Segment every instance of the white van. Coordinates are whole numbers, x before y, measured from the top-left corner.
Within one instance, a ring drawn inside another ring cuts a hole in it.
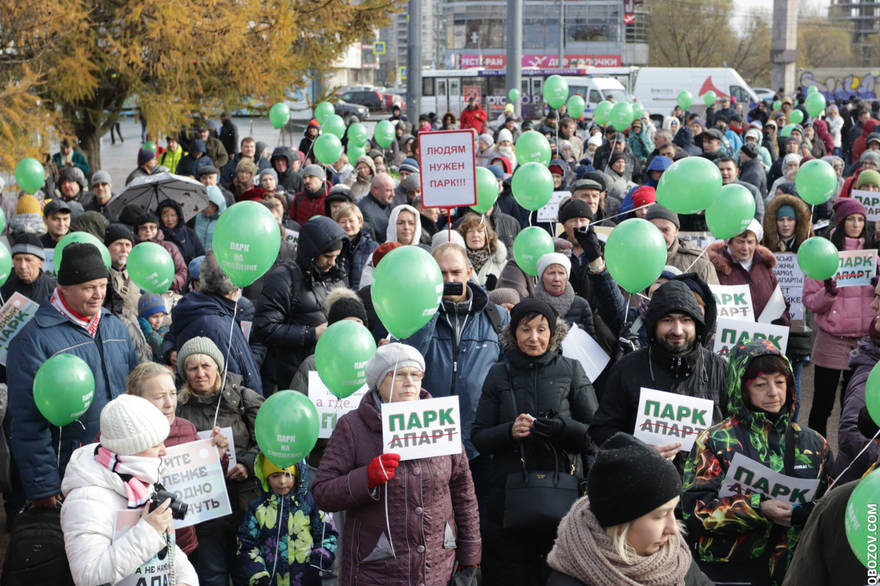
[[[678,93],[687,89],[693,97],[691,110],[701,112],[706,108],[702,97],[710,90],[714,91],[718,98],[725,96],[735,97],[738,102],[744,102],[745,108],[758,101],[757,95],[733,68],[667,68],[645,67],[638,70],[633,87],[633,93],[636,100],[642,103],[649,113],[666,116],[670,114],[676,105]]]
[[[586,106],[584,115],[586,119],[592,119],[594,109],[598,103],[604,100],[609,100],[615,103],[622,102],[632,102],[632,98],[627,93],[625,88],[621,82],[611,77],[594,77],[566,76],[562,78],[568,83],[569,97],[577,94],[584,98]]]

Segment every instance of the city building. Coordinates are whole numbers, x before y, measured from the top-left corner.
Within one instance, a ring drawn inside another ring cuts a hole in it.
[[[880,33],[880,2],[876,0],[833,0],[829,10],[829,17],[832,22],[848,24],[852,31],[852,44],[853,54],[856,60],[855,65],[874,67],[876,63],[871,63],[872,51],[872,42],[871,36]]]

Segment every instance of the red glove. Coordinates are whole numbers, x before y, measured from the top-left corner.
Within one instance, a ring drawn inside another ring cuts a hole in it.
[[[383,484],[394,477],[396,468],[398,467],[401,455],[392,453],[385,453],[373,459],[369,465],[368,470],[368,474],[369,488],[372,489]]]

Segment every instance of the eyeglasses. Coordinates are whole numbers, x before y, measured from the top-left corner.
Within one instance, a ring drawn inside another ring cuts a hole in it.
[[[420,381],[424,378],[424,373],[419,371],[397,371],[394,376],[396,380],[402,381],[408,379],[416,381]]]

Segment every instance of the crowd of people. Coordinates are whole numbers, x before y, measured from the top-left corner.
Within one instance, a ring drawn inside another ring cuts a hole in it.
[[[3,438],[10,448],[4,500],[9,528],[28,506],[59,511],[70,569],[77,584],[117,583],[153,564],[182,584],[316,584],[335,572],[342,584],[516,585],[639,584],[831,584],[837,576],[868,576],[845,545],[823,552],[821,540],[843,542],[843,506],[822,503],[851,489],[880,456],[864,396],[868,374],[880,357],[880,285],[837,287],[834,280],[805,279],[801,312],[775,304],[777,254],[796,251],[810,235],[826,235],[841,251],[876,249],[875,224],[853,190],[880,192],[880,104],[851,99],[810,118],[800,93],[774,110],[767,101],[749,107],[723,96],[704,112],[646,113],[623,132],[554,110],[538,121],[521,121],[511,107],[491,121],[475,98],[463,112],[420,116],[416,127],[393,109],[396,138],[387,148],[369,140],[365,155],[322,165],[312,150],[322,126],[311,120],[297,149],[239,138],[229,115],[166,135],[164,147],[142,146],[126,183],[167,170],[205,184],[208,204],[191,216],[172,197],[149,209],[131,204],[112,214],[113,180],[63,142],[40,192],[4,198],[13,271],[0,290],[4,303],[18,292],[40,307],[11,342],[3,375],[9,391]],[[279,467],[257,446],[256,417],[264,399],[285,388],[308,394],[317,342],[331,324],[350,319],[368,328],[379,348],[366,365],[367,393],[304,461]],[[421,131],[473,128],[477,163],[496,177],[498,200],[484,215],[467,208],[429,209],[422,202],[418,142]],[[175,531],[169,501],[150,507],[166,447],[194,441],[204,431],[219,451],[232,514]],[[755,198],[755,216],[741,235],[696,245],[708,233],[704,213],[679,214],[656,203],[656,186],[674,161],[699,156],[717,164],[724,184],[740,184]],[[377,267],[392,250],[412,246],[429,252],[446,282],[436,314],[409,338],[396,340],[379,320],[371,295]],[[448,396],[460,399],[462,453],[404,461],[382,447],[382,405]],[[213,230],[225,210],[241,201],[258,202],[272,212],[282,238],[273,268],[241,289],[225,275],[213,250]],[[622,290],[605,264],[605,231],[628,218],[644,218],[658,229],[667,244],[666,266],[652,285],[635,295]],[[688,452],[678,440],[651,446],[633,437],[643,388],[712,401],[711,420]],[[42,363],[63,352],[82,358],[94,373],[94,398],[76,422],[57,428],[44,417],[34,398],[34,379]],[[748,285],[755,316],[776,310],[771,323],[790,328],[785,353],[766,340],[739,340],[725,358],[712,351],[718,309],[711,285]],[[565,192],[551,222],[542,223],[516,200],[510,182],[519,165],[513,145],[528,130],[549,139],[554,190]],[[756,486],[731,495],[722,484],[734,458],[747,458],[784,477],[817,482],[809,500],[795,505]],[[548,519],[511,496],[511,480],[541,470],[571,486],[564,511]],[[140,291],[126,268],[132,248],[143,241],[159,244],[174,260],[173,283],[163,295]],[[828,205],[809,206],[797,193],[798,167],[815,157],[832,163],[840,180]],[[549,230],[554,246],[528,274],[513,255],[514,239],[530,225]],[[610,359],[593,378],[564,345],[586,333]],[[825,438],[839,386],[841,411],[836,455]],[[76,241],[56,252],[58,241],[76,231],[89,233],[107,248]],[[122,537],[115,526],[117,511],[144,509]],[[802,404],[802,370],[813,367],[812,403]],[[806,122],[781,135],[795,109]],[[808,425],[798,424],[799,408],[809,409]]]

